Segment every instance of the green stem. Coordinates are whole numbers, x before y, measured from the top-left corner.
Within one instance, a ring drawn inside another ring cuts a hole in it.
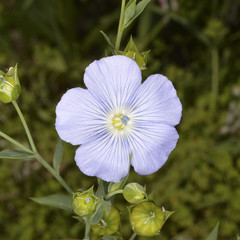
[[[27,148],[23,145],[18,142],[6,134],[1,131],[0,132],[0,136],[2,137],[13,144],[17,146],[21,149],[32,154],[34,154],[31,150]]]
[[[218,93],[219,85],[219,56],[217,47],[213,47],[211,51],[211,57],[212,77],[212,107],[211,105],[213,112],[216,109]]]
[[[123,192],[123,190],[118,190],[114,191],[110,193],[108,193],[105,197],[105,199],[107,199],[113,196],[114,195],[118,194]]]
[[[130,240],[136,239],[134,238],[138,235],[134,232],[129,239]]]
[[[84,219],[85,225],[85,234],[83,240],[90,240],[90,225],[87,218],[86,217],[82,218]]]
[[[122,35],[124,29],[123,28],[124,19],[125,9],[125,0],[122,0],[121,9],[120,18],[119,22],[117,35],[116,42],[115,46],[116,50],[119,50],[121,41]]]
[[[72,194],[72,190],[71,188],[64,180],[54,169],[50,164],[49,164],[37,153],[35,157],[48,171],[52,174],[63,187],[67,190],[69,194]]]
[[[12,102],[18,114],[23,126],[29,141],[31,147],[33,151],[33,152],[37,153],[37,151],[31,135],[31,134],[27,125],[24,117],[16,101],[14,99]]]

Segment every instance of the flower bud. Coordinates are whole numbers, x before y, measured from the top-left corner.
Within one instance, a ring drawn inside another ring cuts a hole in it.
[[[91,230],[92,228],[93,233],[99,236],[108,235],[114,234],[118,229],[120,224],[120,215],[118,210],[113,206],[111,206],[111,209],[108,215],[105,209],[103,215],[101,219],[97,224],[91,225]]]
[[[152,202],[142,202],[132,209],[131,213],[130,214],[130,219],[133,231],[137,233],[138,235],[143,236],[148,236],[146,237],[154,236],[158,235],[164,223],[164,214],[161,209]]]
[[[10,68],[6,74],[4,72],[0,71],[0,101],[2,101],[4,103],[8,103],[12,101],[17,99],[19,96],[21,91],[21,87],[19,81],[17,73],[17,64],[14,68],[12,67]]]
[[[92,187],[91,189],[85,192],[81,192],[73,193],[73,201],[72,203],[73,207],[73,211],[78,215],[83,217],[84,216],[89,216],[93,214],[96,210],[97,205],[100,200],[93,194]]]
[[[123,195],[126,200],[131,203],[138,203],[143,200],[145,196],[145,192],[143,187],[137,183],[130,183],[125,186],[123,191]]]

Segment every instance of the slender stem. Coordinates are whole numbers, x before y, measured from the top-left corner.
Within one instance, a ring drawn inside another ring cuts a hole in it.
[[[53,167],[49,164],[37,153],[35,157],[50,173],[54,176],[63,187],[67,190],[69,194],[72,194],[72,190],[71,188],[59,174],[55,171]]]
[[[129,239],[130,240],[136,239],[134,238],[138,235],[134,232]]]
[[[123,190],[118,190],[114,191],[110,193],[108,193],[105,197],[105,199],[107,199],[113,196],[114,195],[118,194],[123,192]]]
[[[90,240],[90,225],[87,218],[85,217],[83,218],[85,222],[85,234],[83,240]]]
[[[212,110],[214,111],[216,107],[218,94],[219,84],[219,56],[217,47],[213,47],[211,51],[211,55],[212,61],[211,65],[212,69]]]
[[[119,22],[117,35],[116,42],[115,46],[116,50],[119,50],[122,36],[123,30],[124,15],[125,13],[125,0],[122,0],[121,9],[120,18]]]
[[[12,138],[6,134],[1,131],[0,132],[0,136],[2,137],[13,144],[17,146],[21,149],[27,152],[34,154],[31,150],[27,148],[23,145]]]
[[[29,141],[31,147],[33,151],[33,152],[37,153],[37,151],[31,135],[31,134],[27,125],[24,117],[16,101],[15,100],[13,101],[12,102],[18,114],[23,126]]]

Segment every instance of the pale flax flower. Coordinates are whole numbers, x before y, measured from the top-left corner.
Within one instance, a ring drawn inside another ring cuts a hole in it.
[[[79,87],[68,90],[63,96],[56,108],[56,129],[61,139],[74,145],[81,145],[76,151],[75,160],[77,165],[82,172],[90,176],[96,176],[106,181],[117,182],[127,175],[129,168],[129,157],[132,152],[132,165],[137,173],[141,175],[147,175],[156,172],[166,161],[170,153],[175,147],[179,136],[175,128],[179,122],[181,117],[182,107],[180,101],[172,84],[167,78],[159,74],[152,75],[142,83],[141,71],[136,62],[129,58],[124,56],[114,56],[101,59],[92,63],[86,68],[84,76],[84,83],[88,89],[84,89]]]

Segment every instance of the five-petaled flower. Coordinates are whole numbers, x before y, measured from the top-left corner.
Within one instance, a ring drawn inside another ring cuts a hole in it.
[[[84,89],[79,87],[68,90],[63,96],[56,108],[56,129],[61,139],[74,145],[82,145],[76,150],[75,160],[77,165],[84,174],[91,176],[96,176],[106,181],[118,182],[127,175],[129,168],[129,156],[132,152],[132,165],[137,173],[141,175],[147,175],[156,172],[166,161],[171,151],[175,148],[178,138],[178,134],[174,126],[179,123],[181,116],[182,106],[174,88],[171,82],[165,77],[159,74],[151,75],[141,85],[141,71],[136,62],[129,58],[124,56],[113,56],[100,59],[92,63],[86,68],[84,76],[84,83],[88,89]]]

